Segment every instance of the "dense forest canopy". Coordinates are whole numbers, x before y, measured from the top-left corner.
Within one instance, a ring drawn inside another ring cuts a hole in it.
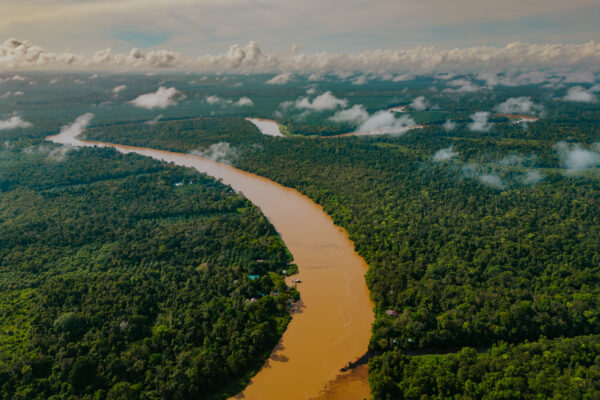
[[[125,156],[108,149],[80,149],[52,155],[60,147],[48,144],[25,148],[12,147],[1,154],[0,183],[0,399],[96,398],[221,398],[238,392],[270,353],[288,322],[288,291],[280,273],[291,260],[279,236],[256,207],[224,185],[190,170],[166,165],[138,156]],[[248,275],[259,275],[254,281]]]
[[[88,84],[93,88],[52,102],[49,95],[38,100],[45,111],[33,112],[38,105],[32,98],[18,101],[30,121],[48,127],[46,132],[29,129],[6,131],[6,141],[24,147],[89,109],[73,105],[82,99],[95,104],[93,124],[83,133],[88,139],[190,152],[227,162],[299,190],[317,202],[345,229],[370,267],[367,279],[377,312],[371,342],[370,380],[374,399],[419,398],[592,398],[599,397],[600,335],[600,107],[597,102],[567,101],[568,86],[546,84],[487,86],[475,77],[455,77],[470,80],[473,90],[461,92],[447,80],[424,76],[403,82],[375,81],[362,86],[330,76],[314,83],[301,76],[287,85],[266,85],[264,75],[194,77],[174,75],[157,77],[133,76],[103,77]],[[396,121],[405,116],[424,127],[394,135],[336,138],[319,137],[358,129],[360,122],[335,120],[336,112],[355,108],[357,114],[372,116],[393,106],[408,106],[405,112],[393,114]],[[186,97],[175,106],[162,110],[139,110],[127,102],[142,92],[152,91],[157,82],[180,89]],[[273,118],[283,125],[288,138],[262,136],[256,127],[242,118],[249,116]],[[12,173],[0,182],[8,194],[24,186]],[[524,122],[504,109],[516,109],[540,119],[534,122]],[[9,296],[11,304],[27,304],[30,294],[24,291]],[[315,106],[316,97],[329,93],[334,108]],[[120,78],[133,93],[112,94],[109,85],[121,83]],[[234,103],[246,95],[254,105],[239,106]],[[58,187],[69,183],[59,174],[54,178]],[[578,83],[582,90],[593,90],[591,83]],[[69,104],[68,118],[59,118]],[[274,313],[275,322],[286,315]],[[54,183],[35,190],[50,190]],[[281,254],[278,262],[289,261]],[[3,105],[0,112],[14,106]]]

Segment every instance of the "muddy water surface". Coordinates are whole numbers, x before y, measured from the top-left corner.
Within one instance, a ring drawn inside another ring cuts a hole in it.
[[[364,277],[368,266],[356,252],[345,231],[334,225],[330,217],[317,205],[299,192],[258,176],[197,156],[144,148],[78,140],[66,133],[46,138],[54,142],[82,146],[110,146],[123,153],[134,153],[196,169],[220,180],[242,194],[258,207],[274,226],[293,255],[300,272],[291,279],[300,279],[298,286],[301,296],[300,306],[271,356],[245,390],[233,398],[250,400],[309,399],[361,399],[370,397],[365,365],[343,374],[339,371],[349,363],[356,360],[366,352],[374,317]]]

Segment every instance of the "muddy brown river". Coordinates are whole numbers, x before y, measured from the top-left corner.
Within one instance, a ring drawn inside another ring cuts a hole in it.
[[[374,316],[364,276],[367,270],[366,262],[354,251],[354,246],[343,229],[337,227],[321,207],[295,190],[287,188],[265,178],[199,156],[138,147],[78,140],[73,133],[67,132],[46,138],[52,142],[78,146],[109,146],[123,153],[134,153],[186,167],[190,167],[220,180],[245,196],[263,212],[281,236],[299,268],[299,273],[287,281],[299,279],[298,289],[301,294],[301,299],[289,325],[270,357],[243,392],[232,398],[249,400],[340,399],[359,399],[370,398],[367,367],[363,365],[343,374],[341,369],[362,356],[367,350]]]

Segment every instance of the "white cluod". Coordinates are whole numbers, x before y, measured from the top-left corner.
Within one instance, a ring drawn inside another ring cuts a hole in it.
[[[354,105],[352,108],[336,112],[330,119],[335,122],[347,122],[362,123],[369,119],[369,114],[366,110],[364,106],[360,105]]]
[[[484,132],[490,130],[493,124],[488,122],[488,120],[490,113],[488,112],[475,112],[471,117],[473,122],[468,125],[469,129],[473,131],[477,131]]]
[[[420,96],[418,97],[417,97],[411,102],[410,107],[417,111],[422,111],[428,108],[428,103],[425,97],[424,96]]]
[[[505,184],[503,180],[497,175],[493,174],[482,174],[477,177],[478,180],[483,184],[492,188],[497,189],[503,189],[505,188]]]
[[[433,161],[438,162],[449,160],[455,157],[459,154],[458,152],[454,152],[452,146],[449,146],[451,147],[441,149],[436,152],[433,156]]]
[[[534,170],[530,170],[525,174],[521,177],[522,184],[523,183],[527,185],[533,185],[538,183],[542,181],[543,179],[543,175],[539,172]]]
[[[129,103],[141,108],[152,109],[158,108],[163,109],[170,106],[176,105],[178,101],[185,99],[185,95],[184,95],[176,89],[174,87],[168,88],[161,86],[156,92],[144,94],[139,96]]]
[[[5,120],[0,120],[0,130],[4,130],[20,128],[27,128],[32,126],[31,122],[25,121],[19,116],[13,115],[13,116]]]
[[[306,97],[298,100],[295,103],[296,108],[300,109],[304,109],[316,111],[320,111],[333,110],[339,107],[346,107],[348,100],[336,98],[330,91],[328,91],[314,98],[312,102]]]
[[[199,149],[193,150],[190,154],[207,158],[217,162],[221,162],[227,164],[231,164],[234,159],[236,158],[238,153],[236,149],[226,142],[219,142],[209,146],[207,149]]]
[[[535,104],[530,97],[521,96],[523,97],[515,97],[509,98],[504,102],[500,104],[496,107],[496,110],[501,113],[508,114],[535,114],[543,109],[542,105]]]
[[[596,101],[596,97],[592,92],[592,90],[587,90],[580,86],[576,86],[570,88],[567,93],[563,99],[567,101],[578,102],[588,103]]]
[[[388,111],[381,111],[372,115],[372,116],[359,126],[357,134],[362,135],[373,135],[390,134],[401,135],[408,131],[408,130],[421,127],[415,123],[415,122],[409,115],[403,115],[399,118],[396,118],[392,112]]]
[[[600,145],[596,143],[596,150],[582,148],[579,144],[573,144],[571,145],[565,142],[558,142],[555,147],[560,158],[565,168],[572,172],[585,170],[593,167],[600,166]]]
[[[91,120],[95,115],[91,113],[87,113],[78,117],[72,124],[63,126],[60,131],[58,135],[53,136],[50,140],[55,143],[63,144],[68,145],[80,147],[86,145],[86,144],[75,138],[82,133],[89,124]]]

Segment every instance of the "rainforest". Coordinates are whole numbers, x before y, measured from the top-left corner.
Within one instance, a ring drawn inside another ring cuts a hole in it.
[[[272,74],[232,74],[99,72],[95,78],[80,72],[22,72],[20,78],[2,83],[5,90],[26,92],[20,96],[6,96],[0,106],[0,397],[7,399],[226,399],[258,384],[262,366],[276,367],[272,353],[286,338],[286,328],[320,305],[302,306],[303,286],[309,302],[310,279],[303,278],[302,261],[268,212],[250,201],[251,196],[213,175],[137,154],[122,154],[129,146],[197,157],[272,181],[313,201],[350,240],[348,251],[365,261],[364,286],[345,295],[366,300],[360,314],[369,332],[361,352],[331,368],[334,377],[362,367],[361,374],[349,375],[367,388],[363,399],[535,399],[556,398],[595,399],[600,394],[600,106],[596,100],[597,82],[572,83],[557,72],[541,82],[505,83],[516,77],[499,74],[497,84],[476,75],[441,76],[432,74],[394,80],[374,75],[357,85],[359,75],[310,77],[299,73],[284,84],[269,84]],[[327,379],[308,398],[353,398],[335,394],[336,381]],[[326,324],[300,335],[308,354],[312,343],[326,340]],[[263,118],[277,122],[281,137],[265,134],[247,118]],[[334,284],[350,278],[337,270],[331,281],[320,281],[331,297],[342,298]],[[46,140],[56,135],[71,135],[87,145]],[[573,86],[593,97],[588,101],[572,100]],[[301,377],[292,376],[279,382],[287,387]]]

